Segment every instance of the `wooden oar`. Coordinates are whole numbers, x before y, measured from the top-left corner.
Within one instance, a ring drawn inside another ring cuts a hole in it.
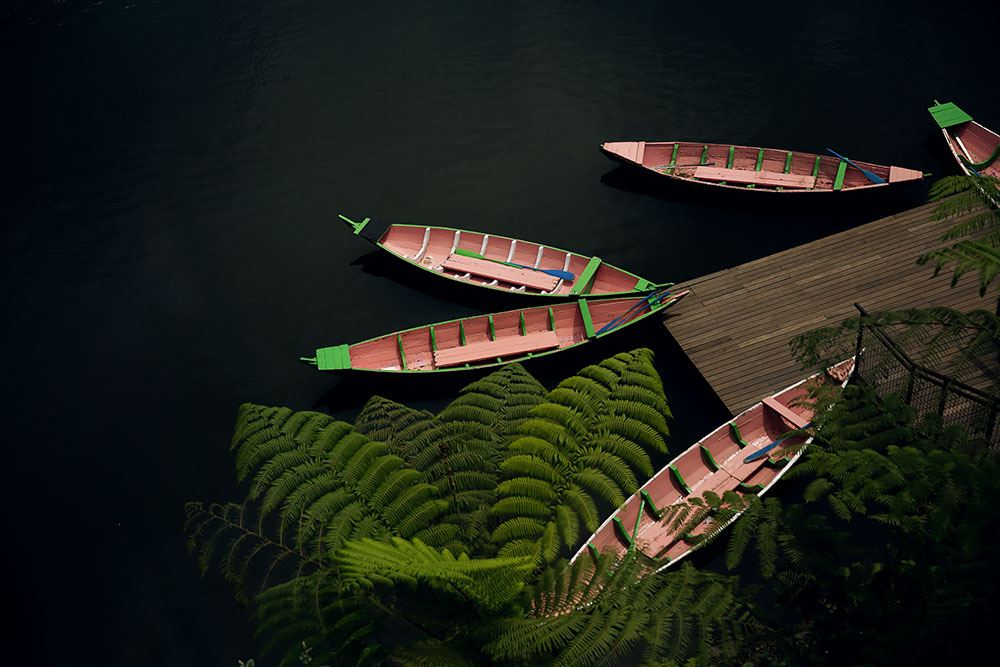
[[[455,254],[497,263],[517,268],[539,271],[564,280],[571,281],[575,280],[575,274],[570,272],[556,269],[542,269],[510,262],[488,258],[481,254],[476,252],[459,248],[455,248]]]
[[[828,148],[826,150],[833,155],[846,162],[846,163],[862,172],[869,181],[879,184],[886,183],[886,180],[869,170],[863,168],[851,160],[841,155],[832,149]]]

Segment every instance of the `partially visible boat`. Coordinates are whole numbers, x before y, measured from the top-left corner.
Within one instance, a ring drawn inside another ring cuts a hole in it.
[[[802,401],[815,383],[825,383],[846,386],[855,360],[850,359],[800,381],[764,399],[716,429],[676,457],[647,482],[605,521],[572,558],[577,559],[588,549],[594,558],[609,552],[618,558],[633,549],[644,555],[652,568],[658,571],[676,563],[692,552],[701,536],[717,527],[711,514],[692,528],[670,518],[668,509],[711,491],[721,496],[727,491],[762,496],[800,459],[804,446],[813,439],[799,434],[814,418],[811,406]]]
[[[603,261],[600,257],[591,257],[529,241],[480,232],[443,227],[393,223],[367,217],[359,221],[338,215],[358,235],[400,259],[437,275],[460,282],[501,291],[540,296],[563,297],[598,295],[622,295],[648,292],[663,287]]]
[[[358,370],[382,372],[417,373],[458,371],[491,367],[548,355],[578,346],[613,333],[678,303],[689,291],[674,293],[662,288],[646,295],[621,298],[582,299],[545,306],[538,306],[447,321],[400,331],[353,344],[345,344],[317,349],[315,357],[300,358],[320,370]]]
[[[643,168],[672,180],[742,191],[781,193],[810,193],[867,190],[923,179],[923,172],[913,169],[854,161],[846,158],[780,149],[725,144],[672,141],[662,142],[629,141],[603,143],[600,148],[611,159]]]
[[[970,176],[973,172],[983,175],[1000,178],[1000,135],[974,121],[972,117],[952,102],[942,103],[935,100],[935,105],[927,109],[941,129],[950,151],[964,173]]]

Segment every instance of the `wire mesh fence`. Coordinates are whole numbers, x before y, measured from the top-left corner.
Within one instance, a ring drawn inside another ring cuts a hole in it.
[[[985,441],[991,449],[1000,448],[1000,425],[996,424],[1000,416],[1000,401],[985,392],[914,362],[905,352],[880,326],[861,323],[857,340],[857,362],[855,376],[874,388],[882,396],[893,394],[900,395],[919,417],[937,416],[946,425],[959,425],[973,438]],[[863,308],[858,307],[862,314],[866,314]]]

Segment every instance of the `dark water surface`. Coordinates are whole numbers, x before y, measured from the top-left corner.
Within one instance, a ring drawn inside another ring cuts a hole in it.
[[[470,378],[324,377],[295,361],[318,345],[352,341],[396,329],[522,303],[427,280],[376,255],[336,221],[336,212],[486,230],[595,254],[651,279],[679,281],[764,255],[868,221],[921,200],[924,191],[838,206],[739,205],[664,192],[607,161],[596,150],[601,140],[638,138],[722,141],[819,151],[829,146],[857,158],[951,174],[926,108],[934,97],[958,102],[986,125],[1000,126],[992,56],[995,25],[913,2],[754,3],[343,3],[296,1],[0,2],[3,152],[0,273],[4,286],[4,423],[6,438],[5,606],[16,614],[5,654],[24,653],[17,665],[231,665],[258,652],[244,613],[217,575],[201,580],[182,535],[184,500],[236,498],[228,440],[237,404],[246,401],[321,409],[350,418],[372,392],[436,409]],[[548,384],[619,350],[646,344],[656,351],[676,418],[676,449],[718,424],[726,412],[661,328],[654,324],[528,367]]]

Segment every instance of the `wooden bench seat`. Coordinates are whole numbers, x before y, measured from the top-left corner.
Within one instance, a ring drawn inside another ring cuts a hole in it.
[[[812,188],[815,184],[815,177],[807,175],[802,175],[764,171],[753,171],[718,167],[698,166],[694,171],[693,176],[698,179],[709,181],[724,181],[728,183],[745,184],[754,184],[804,189]]]
[[[442,264],[444,269],[461,273],[467,273],[496,280],[518,286],[522,285],[534,289],[548,291],[554,289],[558,282],[558,278],[539,271],[510,267],[496,262],[458,255],[450,254]]]
[[[780,403],[772,397],[767,397],[762,400],[763,405],[775,412],[787,422],[797,428],[803,428],[807,426],[809,422],[804,418]]]
[[[493,341],[486,341],[434,351],[434,359],[436,367],[445,367],[478,361],[549,349],[559,346],[559,340],[557,334],[553,331],[545,331],[526,335],[516,335]]]

